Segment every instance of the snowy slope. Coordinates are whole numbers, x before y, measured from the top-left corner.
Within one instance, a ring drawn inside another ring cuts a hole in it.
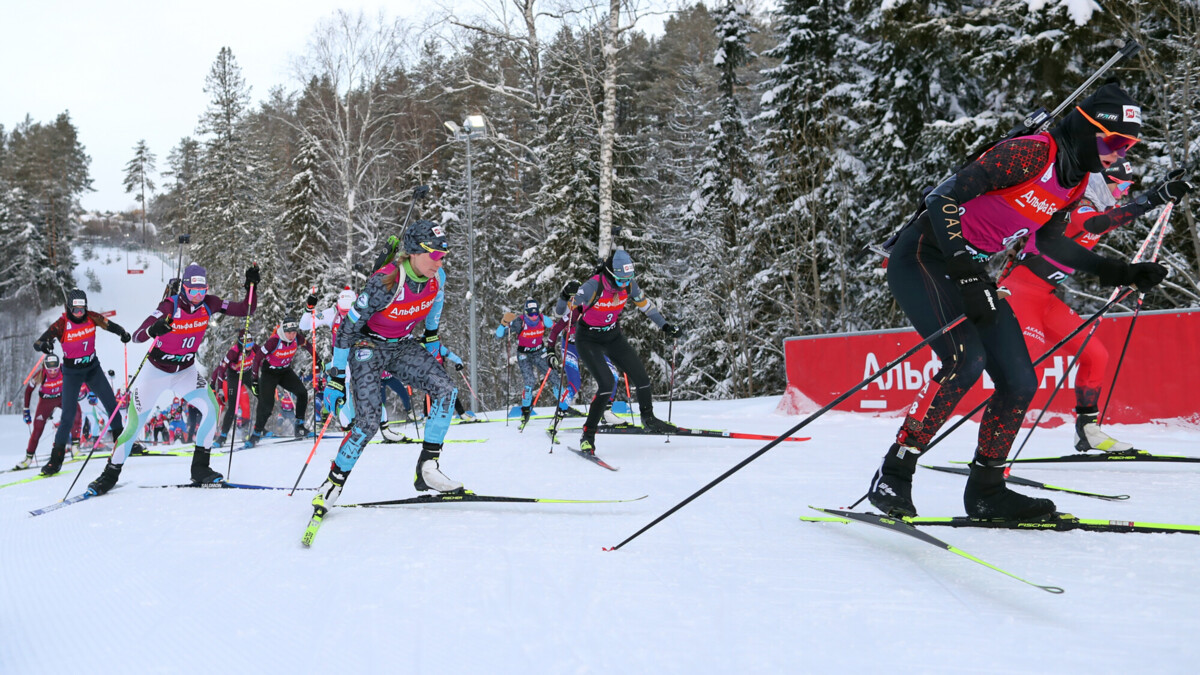
[[[600,454],[621,470],[608,472],[559,449],[551,453],[539,420],[522,433],[502,422],[451,427],[450,439],[487,438],[486,444],[448,444],[442,464],[446,473],[479,493],[560,498],[650,498],[618,505],[466,504],[384,509],[335,509],[308,551],[299,546],[311,493],[143,488],[187,480],[189,458],[133,457],[113,493],[36,518],[26,512],[61,499],[78,472],[0,489],[0,673],[124,672],[443,672],[449,669],[546,673],[891,672],[1193,672],[1200,649],[1191,639],[1200,626],[1200,536],[935,530],[930,533],[1027,579],[1067,589],[1054,596],[909,538],[860,525],[801,523],[807,505],[846,506],[862,495],[898,421],[840,412],[827,414],[801,432],[814,440],[781,445],[621,549],[604,552],[762,446],[755,441],[599,436]],[[1023,467],[1017,474],[1075,488],[1133,496],[1124,503],[1053,494],[1060,509],[1088,517],[1200,524],[1200,464]],[[416,446],[370,445],[348,480],[342,503],[411,496]],[[675,403],[674,421],[691,426],[778,434],[802,419],[775,414],[776,397],[738,401]],[[296,442],[233,454],[232,480],[290,487],[312,446]],[[1110,427],[1114,435],[1162,453],[1200,455],[1200,430],[1173,425]],[[961,515],[961,477],[921,471],[914,496],[923,515]],[[27,433],[17,416],[0,416],[0,469],[18,461]],[[970,458],[976,425],[971,423],[932,452],[931,462]],[[1071,452],[1071,427],[1035,433],[1026,456]],[[339,441],[322,442],[300,486],[314,488],[323,477]],[[83,470],[76,493],[100,472],[100,460]],[[127,310],[143,316],[154,297]],[[229,459],[223,455],[213,465],[224,473]],[[29,473],[0,475],[4,484]]]

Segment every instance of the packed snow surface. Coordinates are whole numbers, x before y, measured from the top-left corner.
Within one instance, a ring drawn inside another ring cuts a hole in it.
[[[1195,672],[1200,600],[1200,536],[928,529],[931,534],[1026,579],[1067,589],[1055,596],[917,540],[863,525],[800,522],[810,506],[845,507],[863,495],[898,420],[834,411],[801,430],[812,441],[781,444],[617,551],[605,552],[760,448],[762,441],[599,435],[599,454],[621,470],[611,473],[549,444],[541,419],[520,432],[495,412],[490,423],[452,426],[449,439],[487,439],[486,443],[447,444],[443,471],[480,494],[587,499],[650,497],[623,504],[450,504],[372,509],[333,509],[309,550],[300,546],[312,492],[145,488],[187,482],[189,457],[132,457],[111,493],[34,518],[27,512],[59,501],[78,474],[74,495],[99,474],[103,460],[68,465],[55,477],[0,489],[0,673],[123,672],[527,672],[532,673],[929,672]],[[1132,497],[1117,503],[1046,491],[1061,509],[1083,517],[1199,524],[1200,464],[1092,464],[1021,468],[1013,473],[1057,485]],[[341,503],[410,497],[418,445],[370,445],[347,482]],[[674,404],[672,418],[684,426],[779,434],[804,418],[778,415],[775,398]],[[212,465],[238,482],[291,487],[313,444],[296,441],[215,457]],[[1200,432],[1183,424],[1110,426],[1113,436],[1161,454],[1200,455]],[[962,477],[920,470],[913,493],[921,515],[962,515]],[[18,415],[0,415],[0,470],[20,460],[28,434]],[[977,426],[971,422],[926,457],[932,463],[970,459]],[[1024,456],[1072,453],[1072,427],[1036,432]],[[339,441],[322,440],[300,486],[312,489],[322,480]],[[131,331],[155,303],[157,287],[117,315]],[[32,475],[26,471],[0,474],[0,484]],[[119,367],[118,357],[101,351],[105,367]],[[38,454],[49,452],[49,429]]]

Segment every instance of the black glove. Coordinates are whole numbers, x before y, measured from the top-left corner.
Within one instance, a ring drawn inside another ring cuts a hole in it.
[[[252,284],[257,285],[260,281],[260,272],[258,266],[255,264],[245,270],[245,287],[248,291]]]
[[[682,329],[668,322],[665,322],[661,330],[668,336],[672,338],[677,338],[681,337],[683,333]]]
[[[564,300],[570,300],[578,291],[581,284],[577,281],[570,281],[565,284],[560,293],[560,297]]]
[[[310,294],[306,299],[306,309],[313,310],[317,304],[318,298],[315,294]]]
[[[32,420],[30,411],[27,407],[23,411],[23,419],[25,424],[30,424]]]
[[[979,327],[985,327],[993,323],[999,308],[1000,300],[996,284],[989,277],[973,277],[957,281],[964,306],[964,312],[968,320]]]
[[[1102,284],[1112,286],[1130,286],[1142,293],[1147,292],[1162,282],[1167,277],[1167,268],[1160,264],[1155,262],[1128,263],[1120,260],[1106,259],[1099,270],[1098,275]]]
[[[547,354],[546,359],[549,366],[555,370],[560,370],[562,366],[561,359],[557,353],[557,352],[552,351]]]
[[[127,343],[131,341],[132,337],[124,328],[114,322],[109,321],[109,330],[119,336],[122,343]]]
[[[463,371],[465,367],[463,363],[459,362],[455,363],[454,362],[454,366],[457,371]]]
[[[147,333],[152,337],[159,337],[171,331],[172,327],[172,319],[170,314],[165,314],[147,329]]]
[[[1180,168],[1168,174],[1165,180],[1154,187],[1145,195],[1147,203],[1151,208],[1163,205],[1168,202],[1177,203],[1185,196],[1194,190],[1195,186],[1190,182],[1183,179],[1184,171]]]
[[[43,341],[39,339],[34,344],[34,349],[48,355],[54,353],[52,340]]]

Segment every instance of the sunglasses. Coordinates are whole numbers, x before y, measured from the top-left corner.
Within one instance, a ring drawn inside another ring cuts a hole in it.
[[[1139,142],[1138,138],[1124,134],[1112,132],[1098,122],[1077,106],[1076,109],[1081,115],[1102,132],[1103,136],[1097,137],[1097,147],[1100,155],[1105,155],[1114,153],[1123,158],[1129,149]]]
[[[421,248],[428,252],[431,260],[436,261],[443,259],[447,252],[446,250],[432,248],[429,244],[424,243],[420,243]]]

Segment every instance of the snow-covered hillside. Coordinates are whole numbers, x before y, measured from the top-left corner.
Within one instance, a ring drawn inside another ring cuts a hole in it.
[[[333,510],[310,550],[300,546],[312,492],[154,488],[188,480],[188,457],[133,457],[113,492],[36,518],[27,512],[60,500],[78,474],[77,493],[100,472],[102,460],[68,465],[60,476],[0,489],[0,673],[123,672],[500,672],[504,673],[955,672],[1193,672],[1200,649],[1190,638],[1200,627],[1200,536],[959,530],[930,533],[1026,579],[1067,589],[1061,596],[1045,593],[934,547],[867,526],[800,522],[809,505],[846,506],[863,494],[897,421],[841,412],[827,414],[803,430],[810,442],[782,444],[620,550],[604,552],[761,447],[761,441],[599,435],[599,454],[621,469],[611,473],[550,445],[538,420],[521,433],[503,421],[451,427],[449,439],[486,439],[485,443],[447,444],[442,467],[478,493],[555,498],[648,498],[618,505],[468,504]],[[1086,517],[1199,524],[1200,463],[1022,467],[1019,475],[1066,487],[1132,496],[1121,503],[1048,492],[1062,510]],[[411,497],[416,445],[370,445],[348,481],[341,503]],[[775,414],[777,397],[725,402],[675,402],[673,420],[687,426],[780,434],[802,418]],[[301,441],[234,453],[230,478],[239,482],[291,487],[312,446]],[[1113,435],[1166,454],[1200,455],[1200,431],[1185,426],[1111,426]],[[107,303],[131,330],[159,296],[158,284],[105,281],[93,305]],[[961,477],[922,470],[913,495],[923,515],[961,515]],[[0,470],[19,461],[27,435],[18,416],[0,416]],[[976,426],[971,422],[931,453],[930,462],[970,459]],[[1071,453],[1071,426],[1035,433],[1026,456]],[[339,441],[322,441],[300,485],[312,489],[322,480]],[[100,341],[106,367],[119,366],[120,343]],[[230,461],[226,454],[212,461],[224,473]],[[0,485],[30,473],[0,474]]]

